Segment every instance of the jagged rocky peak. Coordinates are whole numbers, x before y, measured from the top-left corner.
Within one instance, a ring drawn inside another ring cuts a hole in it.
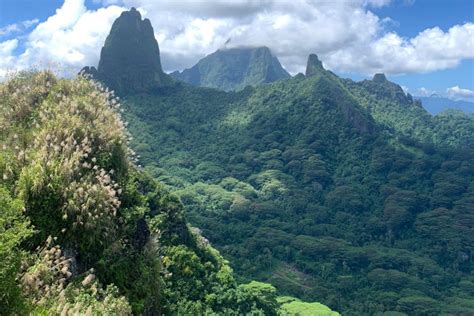
[[[154,35],[154,31],[149,19],[142,19],[140,12],[134,8],[130,8],[132,10],[123,12],[114,22],[110,32],[101,51],[99,64],[97,69],[93,68],[85,67],[83,71],[90,74],[96,78],[105,82],[107,86],[121,94],[140,92],[145,92],[157,87],[167,84],[170,80],[168,76],[163,72],[160,59],[159,47]]]
[[[306,70],[306,72],[305,73],[307,77],[312,76],[316,74],[322,70],[324,70],[324,68],[321,62],[316,54],[310,54],[308,58]]]
[[[384,99],[397,102],[404,105],[410,105],[414,104],[412,96],[404,92],[401,86],[388,80],[383,73],[376,73],[371,80],[365,80],[360,83],[363,86],[372,94],[374,95],[379,99]]]
[[[375,82],[383,83],[389,81],[385,78],[387,77],[382,73],[376,73],[373,78],[372,81]]]

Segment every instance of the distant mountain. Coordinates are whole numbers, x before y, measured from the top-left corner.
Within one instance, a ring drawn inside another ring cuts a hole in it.
[[[415,97],[421,100],[424,108],[430,113],[434,115],[446,110],[451,109],[456,109],[464,111],[466,113],[474,113],[474,102],[465,101],[461,100],[457,101],[442,97],[436,96],[432,96],[428,97]]]
[[[254,86],[264,83],[268,83],[290,77],[289,73],[282,67],[278,59],[273,55],[268,47],[255,47],[253,48],[243,48],[221,49],[203,58],[194,66],[181,72],[176,71],[170,74],[174,78],[188,83],[195,86],[210,87],[228,91],[229,90],[239,90],[249,85]]]
[[[100,60],[97,70],[95,67],[85,67],[82,71],[91,75],[107,84],[107,86],[119,93],[144,92],[160,86],[166,85],[172,81],[170,77],[163,72],[160,59],[159,47],[154,35],[153,27],[148,19],[142,20],[140,13],[134,8],[129,11],[125,11],[115,21],[101,51]]]

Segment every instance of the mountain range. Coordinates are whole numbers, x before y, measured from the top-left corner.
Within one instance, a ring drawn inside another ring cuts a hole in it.
[[[424,96],[415,97],[422,102],[423,106],[427,111],[433,115],[435,115],[447,110],[451,109],[460,110],[466,113],[474,113],[474,102],[467,101],[461,100],[453,100],[448,98],[437,96],[432,96],[428,97]]]
[[[158,45],[151,24],[134,9],[123,13],[114,23],[102,50],[98,67],[85,67],[77,80],[59,80],[46,73],[21,76],[0,87],[0,100],[11,109],[0,114],[2,139],[9,140],[0,157],[0,171],[8,181],[0,190],[11,209],[25,209],[14,222],[22,226],[17,239],[27,241],[14,255],[27,251],[35,261],[21,279],[29,290],[27,298],[37,303],[37,313],[71,308],[75,312],[111,307],[113,313],[202,315],[207,314],[320,315],[364,315],[474,315],[474,117],[457,112],[431,116],[419,102],[383,74],[358,82],[340,77],[325,68],[316,54],[309,55],[305,73],[290,77],[267,48],[223,49],[200,61],[195,67],[169,76],[162,71]],[[46,278],[51,256],[59,253],[68,258],[68,269],[58,268],[57,276]],[[48,240],[47,252],[34,250]],[[112,88],[120,98],[121,108],[110,92]],[[27,230],[29,220],[38,233]],[[27,94],[13,93],[28,86]]]
[[[359,82],[341,78],[324,68],[316,54],[309,57],[305,74],[232,92],[201,88],[176,81],[170,86],[139,93],[123,94],[124,113],[134,139],[132,143],[147,171],[177,194],[185,206],[187,218],[230,261],[241,281],[256,279],[274,284],[281,293],[294,295],[306,300],[317,300],[344,314],[395,312],[411,314],[464,313],[470,309],[466,300],[470,294],[459,284],[470,281],[472,244],[473,196],[473,144],[474,126],[472,117],[454,113],[434,117],[398,85],[377,74],[372,79]],[[448,245],[442,240],[453,240]]]

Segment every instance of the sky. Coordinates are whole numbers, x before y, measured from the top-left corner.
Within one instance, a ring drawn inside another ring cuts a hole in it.
[[[324,67],[343,77],[360,80],[372,77],[374,73],[381,72],[413,95],[438,95],[456,99],[474,101],[474,1],[470,0],[241,0],[20,0],[0,0],[0,80],[12,71],[34,68],[47,68],[60,69],[65,74],[74,74],[86,65],[97,65],[101,48],[113,22],[122,11],[134,6],[147,18],[151,20],[160,48],[163,69],[168,72],[191,67],[201,58],[217,49],[241,46],[268,46],[290,73],[304,72],[307,56],[315,52],[323,62]]]

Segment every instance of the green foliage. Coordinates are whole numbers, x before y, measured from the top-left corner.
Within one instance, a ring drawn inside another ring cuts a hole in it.
[[[331,309],[324,305],[316,302],[310,303],[301,301],[292,297],[279,297],[278,300],[281,305],[281,315],[289,315],[312,316],[339,316],[340,314],[331,310]]]
[[[299,75],[287,80],[230,93],[181,85],[153,94],[130,95],[124,100],[125,114],[134,138],[131,145],[139,151],[141,163],[180,197],[186,208],[186,217],[228,259],[242,280],[255,279],[275,284],[279,292],[321,302],[345,314],[370,314],[387,311],[403,313],[408,306],[419,304],[419,314],[433,312],[423,300],[399,301],[408,297],[423,297],[442,302],[439,312],[455,308],[451,296],[467,297],[470,291],[458,284],[469,277],[473,270],[472,224],[474,164],[472,117],[452,113],[432,118],[398,86],[379,76],[375,80],[358,83],[341,79],[317,64],[309,77]]]
[[[136,166],[137,156],[128,147],[129,136],[120,117],[120,105],[117,99],[97,83],[81,77],[70,80],[59,80],[47,72],[20,73],[0,86],[0,146],[0,173],[2,177],[0,188],[0,306],[2,314],[70,315],[74,314],[95,315],[166,314],[223,314],[230,315],[253,314],[277,314],[279,307],[275,300],[276,290],[269,285],[238,286],[230,266],[197,230],[187,225],[180,200]],[[191,195],[195,205],[216,202],[215,210],[220,209],[225,196],[231,199],[230,210],[242,208],[248,199],[258,195],[252,186],[233,178],[226,178],[222,186],[203,183],[183,189],[182,195]],[[208,169],[220,168],[217,164],[207,163],[194,165],[178,158],[172,161],[201,170],[200,177],[214,176]]]
[[[3,314],[12,314],[16,312],[21,312],[25,306],[24,306],[23,298],[16,280],[20,272],[20,267],[22,259],[24,259],[25,254],[20,247],[21,242],[27,238],[33,233],[28,220],[23,213],[24,208],[21,200],[12,198],[9,191],[4,187],[0,185],[0,280],[0,304]]]

